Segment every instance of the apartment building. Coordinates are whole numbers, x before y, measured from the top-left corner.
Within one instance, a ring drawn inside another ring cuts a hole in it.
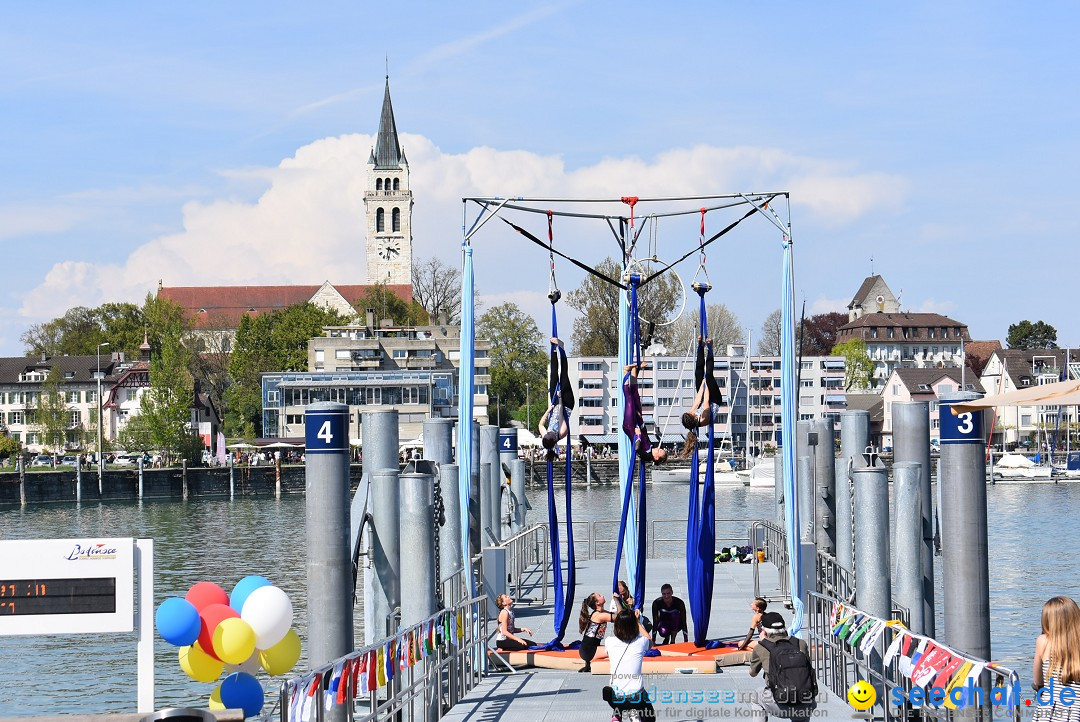
[[[781,404],[780,391],[781,359],[773,356],[748,356],[744,345],[732,345],[727,348],[727,354],[714,359],[715,375],[723,397],[719,402],[720,412],[714,423],[715,436],[737,454],[759,452],[770,446],[776,447],[780,440]],[[571,434],[584,436],[593,443],[616,443],[622,426],[617,407],[621,388],[622,370],[616,357],[571,357],[568,370],[577,396],[576,407],[571,417]],[[639,387],[645,421],[659,433],[663,444],[677,444],[686,437],[679,417],[691,408],[695,394],[693,358],[666,356],[646,356],[651,366],[639,374]],[[845,365],[843,357],[804,357],[798,371],[799,420],[835,417],[847,407],[844,387]]]
[[[1080,349],[1045,349],[1033,350],[1007,349],[993,352],[979,379],[988,394],[999,394],[1063,380],[1080,380]],[[991,445],[1012,448],[1022,443],[1027,446],[1045,448],[1048,438],[1057,433],[1059,441],[1064,439],[1065,430],[1071,428],[1075,434],[1078,417],[1076,406],[1037,406],[1027,405],[997,407],[994,416],[995,422],[991,439]]]
[[[458,412],[458,370],[460,366],[460,327],[445,325],[414,327],[375,326],[370,324],[324,328],[324,335],[310,340],[308,346],[308,372],[269,372],[262,375],[263,434],[267,437],[298,437],[304,434],[304,408],[311,403],[328,400],[350,405],[352,437],[359,440],[361,415],[366,410],[393,408],[398,409],[401,440],[413,439],[421,433],[424,419],[435,417],[456,417]],[[474,404],[476,419],[487,424],[488,414],[490,373],[489,342],[478,339],[475,344],[475,371]]]

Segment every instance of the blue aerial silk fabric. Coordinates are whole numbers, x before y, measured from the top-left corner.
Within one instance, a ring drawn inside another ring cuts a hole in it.
[[[691,616],[694,622],[694,642],[699,647],[704,647],[707,641],[714,581],[715,531],[715,482],[714,478],[715,446],[714,426],[711,419],[707,429],[708,449],[703,486],[699,495],[698,482],[700,471],[700,456],[697,444],[693,447],[692,456],[687,527],[686,557]],[[704,290],[699,290],[700,301],[699,318],[699,333],[702,339],[708,338],[708,330]],[[710,399],[710,411],[712,403],[719,403]],[[712,373],[711,369],[706,369],[706,373]]]
[[[781,407],[782,415],[781,428],[782,438],[784,499],[790,500],[785,505],[785,524],[789,563],[790,587],[793,606],[793,617],[789,632],[794,636],[802,629],[804,616],[803,592],[801,577],[800,515],[804,510],[799,510],[795,479],[796,465],[796,423],[797,415],[795,339],[795,312],[793,266],[793,251],[790,239],[785,236],[782,246],[783,252],[783,266],[781,316]]]
[[[463,561],[463,569],[471,570],[469,538],[469,507],[473,461],[472,451],[474,396],[474,305],[473,248],[464,243],[463,252],[461,323],[460,342],[460,360],[458,390],[459,402],[457,460],[459,467],[459,483],[460,515]],[[470,594],[475,596],[476,588],[474,576],[467,571]]]

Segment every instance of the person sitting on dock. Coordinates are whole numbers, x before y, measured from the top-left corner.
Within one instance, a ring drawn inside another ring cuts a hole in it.
[[[743,640],[738,646],[738,651],[751,650],[757,647],[757,641],[753,639],[754,635],[760,635],[762,630],[761,619],[767,608],[767,601],[760,597],[756,597],[751,603],[751,610],[753,613],[749,630]]]
[[[568,373],[568,359],[561,340],[552,336],[549,370],[549,395],[550,405],[538,424],[538,430],[541,436],[541,442],[546,451],[546,461],[552,461],[557,457],[556,446],[558,441],[566,437],[569,431],[569,416],[575,405],[573,390]]]
[[[622,426],[623,432],[631,439],[635,452],[643,461],[650,460],[657,465],[667,460],[667,451],[659,447],[654,448],[643,418],[642,407],[637,382],[637,375],[640,369],[648,367],[647,363],[627,365],[624,369],[624,376],[622,389],[624,398],[624,410]]]
[[[661,588],[661,596],[654,600],[652,604],[652,610],[653,628],[651,638],[654,644],[658,633],[661,638],[661,644],[671,644],[675,642],[677,633],[681,632],[684,642],[688,641],[687,613],[684,601],[680,598],[674,596],[672,586],[665,583]]]
[[[517,632],[522,632],[532,637],[533,633],[531,629],[522,627],[518,628],[515,624],[515,616],[513,610],[514,598],[506,594],[501,594],[496,597],[496,605],[500,610],[498,617],[498,630],[496,636],[496,648],[505,651],[522,651],[528,649],[532,643],[525,640],[515,634]]]
[[[608,607],[609,611],[616,613],[624,609],[628,610],[632,610],[634,606],[634,599],[629,591],[627,583],[623,580],[619,580],[617,586],[617,591],[613,592],[611,601]]]
[[[711,339],[705,339],[704,343],[699,335],[695,365],[695,385],[697,392],[690,410],[682,415],[681,422],[687,430],[686,442],[680,455],[688,459],[697,443],[696,429],[710,425],[719,411],[718,403],[723,399],[714,374],[714,359]]]
[[[603,688],[603,699],[614,709],[613,722],[620,720],[622,712],[632,710],[640,711],[642,720],[655,720],[657,714],[648,699],[648,693],[643,689],[642,670],[643,657],[651,645],[646,631],[635,611],[621,610],[614,619],[614,634],[606,643],[609,655],[610,674],[609,685]]]
[[[816,708],[818,687],[805,640],[789,637],[783,617],[776,612],[766,612],[760,617],[764,635],[751,655],[749,672],[754,678],[764,670],[766,686],[759,694],[758,702],[752,704],[752,719],[767,720],[769,716],[785,719],[811,719]]]
[[[615,619],[616,615],[604,610],[605,598],[601,593],[594,593],[583,599],[579,620],[579,631],[583,634],[579,650],[579,655],[586,665],[578,671],[586,673],[591,672],[591,662],[604,639],[607,624]]]

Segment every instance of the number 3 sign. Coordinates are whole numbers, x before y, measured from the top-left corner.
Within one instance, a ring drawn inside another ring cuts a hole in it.
[[[940,401],[939,407],[940,421],[940,436],[942,444],[980,444],[985,442],[983,431],[983,411],[967,411],[953,415],[951,405],[963,402],[959,400]]]

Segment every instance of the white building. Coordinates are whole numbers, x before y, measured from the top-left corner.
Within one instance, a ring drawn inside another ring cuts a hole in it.
[[[1031,350],[1009,349],[994,352],[984,368],[980,379],[987,394],[999,394],[1068,379],[1073,380],[1080,379],[1080,349],[1049,349]],[[1021,444],[1033,448],[1044,448],[1050,436],[1056,432],[1063,444],[1065,429],[1077,423],[1077,408],[1070,406],[1004,406],[995,409],[995,421],[991,443],[1012,448]]]

